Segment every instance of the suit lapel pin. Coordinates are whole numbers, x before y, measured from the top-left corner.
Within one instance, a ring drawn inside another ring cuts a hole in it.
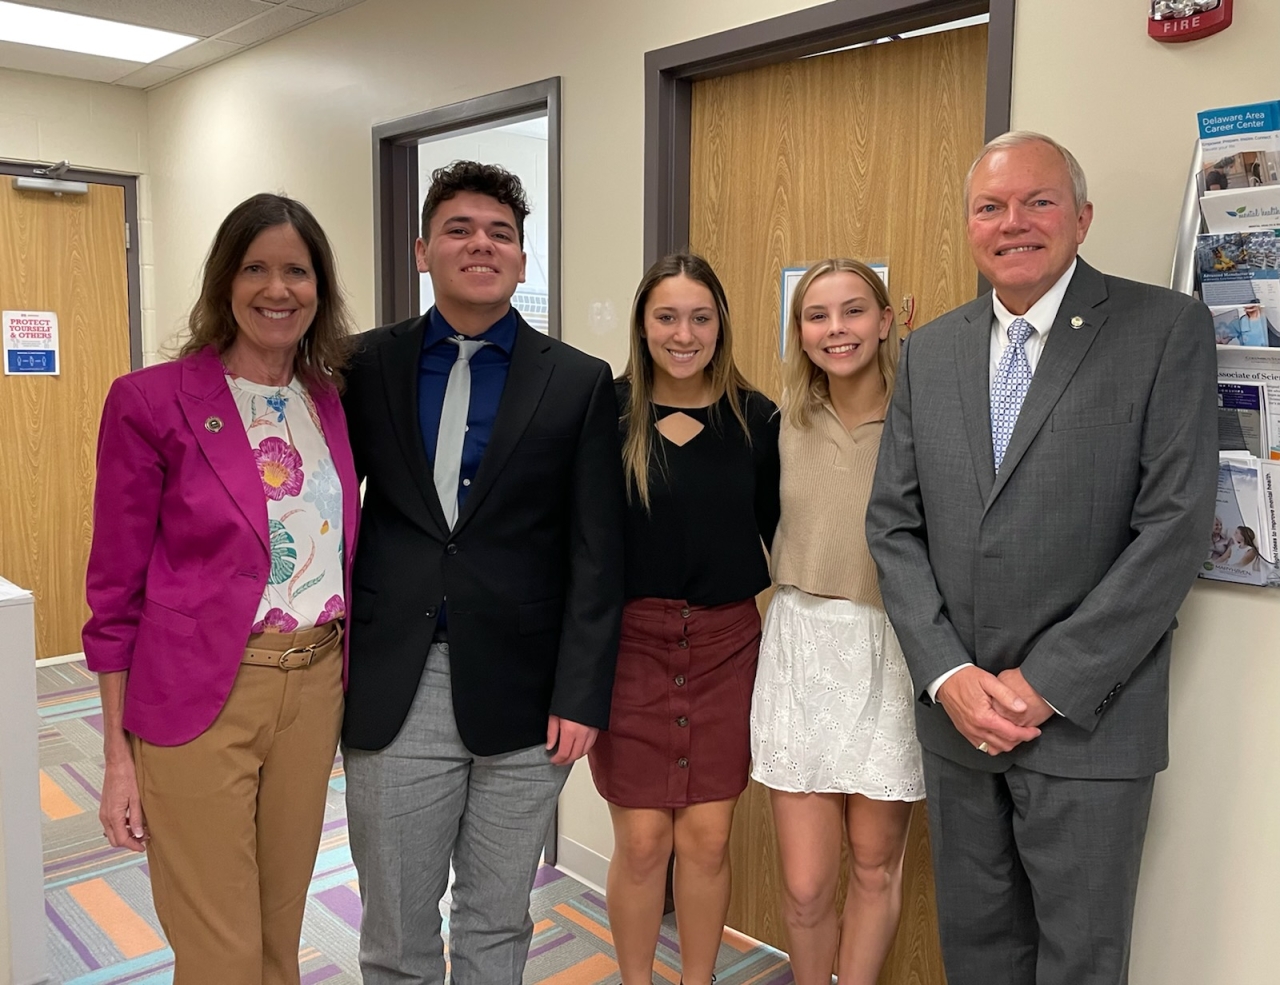
[[[1071,317],[1070,324],[1073,329],[1078,329],[1082,327],[1084,323],[1084,321],[1082,317],[1078,315]]]
[[[221,418],[214,416],[210,416],[205,422],[204,426],[207,431],[214,434],[218,433],[222,429],[223,425]]]

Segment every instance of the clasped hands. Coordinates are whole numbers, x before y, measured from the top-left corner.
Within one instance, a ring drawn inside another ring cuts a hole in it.
[[[976,749],[985,745],[984,751],[993,756],[1010,751],[1018,745],[1040,736],[1039,725],[1054,715],[1053,709],[1025,679],[1020,669],[1008,669],[995,676],[974,664],[955,672],[937,689],[936,700],[944,707],[955,726]]]

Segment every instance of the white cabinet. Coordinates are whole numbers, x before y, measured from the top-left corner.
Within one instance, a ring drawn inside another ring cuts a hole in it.
[[[0,577],[0,985],[28,985],[48,981],[39,791],[38,736],[33,601],[31,594]]]

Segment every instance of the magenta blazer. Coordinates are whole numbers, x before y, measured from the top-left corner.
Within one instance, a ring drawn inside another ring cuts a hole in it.
[[[211,346],[192,356],[133,372],[114,381],[104,407],[98,443],[93,539],[87,570],[87,599],[92,614],[82,633],[87,664],[95,673],[129,671],[122,721],[126,730],[153,744],[170,746],[188,742],[210,727],[230,693],[270,570],[267,505],[259,472],[218,355]],[[343,410],[336,390],[313,387],[310,393],[343,490],[345,596],[350,606],[351,574],[359,514],[358,487]]]

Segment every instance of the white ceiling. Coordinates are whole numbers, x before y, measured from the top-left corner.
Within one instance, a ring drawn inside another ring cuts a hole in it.
[[[108,58],[0,41],[0,67],[115,84],[143,89],[153,87],[196,69],[228,57],[322,17],[357,4],[363,0],[13,0],[26,5],[69,12],[195,36],[203,39],[148,65]]]

